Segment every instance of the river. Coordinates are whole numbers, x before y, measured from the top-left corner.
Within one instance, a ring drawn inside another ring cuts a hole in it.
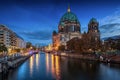
[[[0,80],[120,80],[120,65],[118,64],[107,64],[99,63],[92,61],[85,61],[77,59],[75,59],[64,57],[55,56],[51,54],[47,54],[39,53],[40,54],[35,54],[32,56],[22,64],[18,67],[16,69],[10,70],[8,74],[6,75],[4,75],[0,74]]]

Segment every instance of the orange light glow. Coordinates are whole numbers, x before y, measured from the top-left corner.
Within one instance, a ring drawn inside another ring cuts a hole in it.
[[[34,56],[31,56],[30,59],[30,73],[32,76],[33,69],[33,65],[34,61],[32,60],[34,60]]]
[[[50,69],[49,62],[49,54],[46,54],[46,64],[47,74],[49,71],[49,67]]]
[[[36,54],[36,67],[38,70],[39,66],[39,54]]]
[[[55,67],[56,79],[59,80],[60,78],[60,62],[59,64],[60,60],[59,62],[59,56],[55,56]]]
[[[53,77],[56,77],[57,80],[60,80],[60,61],[59,56],[54,56],[52,53],[51,58],[51,62],[52,60],[51,65],[51,72]]]
[[[52,76],[56,77],[55,76],[55,70],[54,63],[55,65],[54,56],[52,53],[51,58],[51,62],[52,60],[51,64],[51,68]]]

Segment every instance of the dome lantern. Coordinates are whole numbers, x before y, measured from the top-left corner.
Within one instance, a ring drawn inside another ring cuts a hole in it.
[[[70,6],[68,6],[67,12],[70,12]]]

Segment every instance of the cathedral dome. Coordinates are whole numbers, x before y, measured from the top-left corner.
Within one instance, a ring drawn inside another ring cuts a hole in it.
[[[75,14],[71,12],[66,12],[68,13],[65,13],[62,17],[60,21],[60,23],[66,21],[75,22],[79,22],[77,16]]]
[[[67,21],[68,22],[72,22],[79,23],[79,21],[76,15],[70,11],[70,8],[68,8],[67,12],[61,17],[60,22],[60,23],[58,24],[63,25],[63,23]]]
[[[80,32],[80,24],[78,19],[76,15],[70,11],[70,7],[68,7],[68,9],[66,13],[62,16],[59,23],[58,28],[59,31],[57,32],[67,32],[65,33],[72,32]]]

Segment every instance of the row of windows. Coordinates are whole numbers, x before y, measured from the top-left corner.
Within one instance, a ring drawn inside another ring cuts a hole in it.
[[[71,26],[59,27],[59,31],[62,32],[64,31],[71,32],[79,31],[79,27],[72,25],[74,26]]]
[[[0,40],[1,41],[3,42],[5,40]]]
[[[98,30],[89,30],[92,32],[98,32]]]
[[[98,27],[96,26],[91,26],[88,28],[93,29],[98,29]]]

